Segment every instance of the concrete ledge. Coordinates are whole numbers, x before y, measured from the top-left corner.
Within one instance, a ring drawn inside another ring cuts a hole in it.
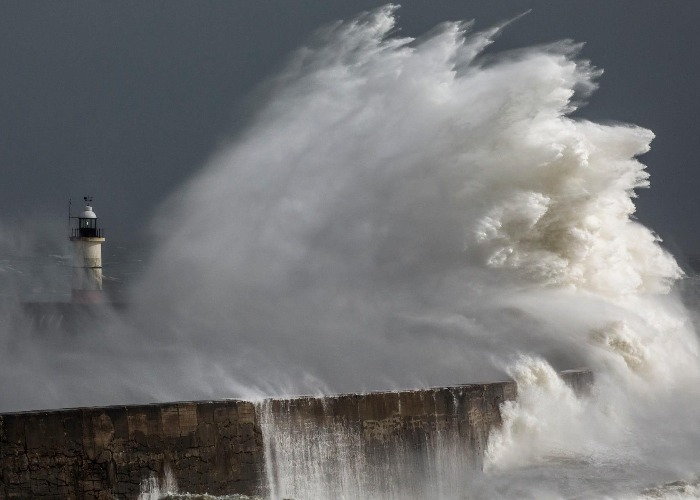
[[[23,412],[0,415],[0,499],[137,499],[143,481],[154,475],[162,479],[170,473],[182,492],[218,494],[266,494],[272,486],[266,482],[265,452],[270,453],[270,440],[263,435],[271,420],[291,433],[302,428],[325,428],[341,426],[361,437],[366,449],[385,449],[398,442],[419,450],[437,433],[449,428],[459,436],[460,445],[469,449],[478,465],[490,431],[501,424],[500,404],[517,396],[517,387],[513,381],[422,390],[339,395],[321,398],[303,397],[255,403],[237,400],[205,401]],[[566,382],[578,392],[585,392],[594,379],[590,371],[577,370],[561,373]]]

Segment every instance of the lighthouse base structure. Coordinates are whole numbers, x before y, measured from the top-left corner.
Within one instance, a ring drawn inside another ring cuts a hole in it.
[[[105,326],[113,323],[115,319],[121,317],[128,308],[128,304],[124,302],[111,300],[108,294],[97,299],[93,297],[85,301],[75,297],[69,302],[21,302],[21,314],[14,318],[14,323],[11,327],[11,331],[20,331],[30,334],[67,339],[81,338],[83,336],[88,336],[104,330]]]
[[[102,290],[72,290],[71,299],[72,303],[85,304],[100,304],[105,302],[104,296]]]
[[[73,247],[72,301],[78,303],[99,303],[103,302],[102,286],[102,269],[101,246],[105,239],[101,237],[72,237]]]

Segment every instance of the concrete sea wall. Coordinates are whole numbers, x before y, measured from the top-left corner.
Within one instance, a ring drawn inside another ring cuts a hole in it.
[[[305,484],[327,480],[329,475],[345,469],[367,477],[377,463],[390,464],[398,449],[419,455],[449,435],[449,446],[468,450],[469,463],[478,467],[490,431],[501,424],[500,404],[517,396],[517,385],[513,381],[421,390],[332,396],[323,398],[302,397],[284,400],[269,400],[259,403],[234,400],[190,402],[25,412],[0,415],[0,499],[136,499],[148,478],[172,478],[180,490],[193,493],[262,495],[275,497],[290,492],[303,492],[302,486],[288,482],[298,480]],[[578,392],[584,392],[593,380],[589,371],[568,371],[561,375]],[[326,468],[323,464],[347,455],[364,458]],[[303,464],[314,451],[319,446],[317,461],[322,465],[304,469]]]
[[[255,409],[252,403],[240,401],[223,401],[43,411],[0,415],[0,440],[1,498],[64,499],[94,499],[137,498],[142,481],[154,474],[162,477],[168,468],[174,474],[179,485],[185,490],[216,493],[253,491],[256,486],[261,462],[261,434],[255,423]]]

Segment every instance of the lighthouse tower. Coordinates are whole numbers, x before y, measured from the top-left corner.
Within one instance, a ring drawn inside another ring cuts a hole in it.
[[[92,207],[92,197],[85,196],[85,207],[78,217],[70,217],[78,220],[78,227],[71,228],[70,240],[73,244],[72,302],[77,303],[103,303],[102,288],[102,269],[101,246],[105,240],[102,230],[97,224],[97,217]]]

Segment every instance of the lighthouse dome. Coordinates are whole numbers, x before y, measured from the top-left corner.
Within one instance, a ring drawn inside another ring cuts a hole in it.
[[[97,218],[97,217],[93,210],[91,206],[87,205],[86,205],[83,212],[79,215],[79,218]]]

